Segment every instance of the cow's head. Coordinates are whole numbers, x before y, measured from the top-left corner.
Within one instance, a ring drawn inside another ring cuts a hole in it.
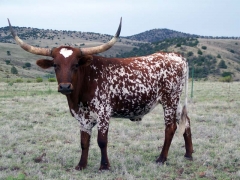
[[[22,41],[16,34],[13,30],[10,22],[8,19],[10,29],[13,36],[16,42],[25,50],[29,52],[37,55],[41,55],[48,56],[54,58],[51,60],[45,59],[41,59],[37,61],[37,65],[44,69],[54,67],[58,83],[58,91],[66,95],[71,93],[74,88],[72,82],[77,73],[78,69],[83,66],[87,66],[91,64],[93,56],[91,55],[103,52],[107,50],[113,46],[117,40],[120,34],[121,28],[121,20],[117,31],[114,37],[108,42],[102,45],[94,47],[86,48],[76,48],[68,46],[63,46],[56,48],[51,49],[49,48],[44,48],[34,47]]]
[[[58,83],[58,91],[65,95],[70,94],[73,90],[74,89],[73,85],[73,81],[78,79],[75,78],[78,76],[78,71],[81,67],[90,65],[92,61],[92,55],[82,55],[81,51],[79,48],[75,48],[67,46],[60,46],[62,47],[54,48],[52,51],[51,55],[53,59],[54,60],[43,59],[37,60],[36,64],[41,67],[41,68],[46,69],[53,67],[55,71]]]

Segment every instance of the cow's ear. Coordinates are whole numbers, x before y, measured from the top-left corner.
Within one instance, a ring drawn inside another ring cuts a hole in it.
[[[41,60],[37,60],[36,64],[40,67],[44,69],[47,69],[53,66],[53,61],[52,60],[44,59],[39,59]]]
[[[80,57],[79,61],[79,65],[83,66],[87,66],[91,64],[93,60],[93,56],[91,55],[87,55]]]

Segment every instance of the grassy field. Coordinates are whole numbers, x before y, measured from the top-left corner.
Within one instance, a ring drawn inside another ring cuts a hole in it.
[[[0,179],[96,179],[112,179],[116,180],[133,179],[222,179],[240,179],[240,102],[240,83],[195,82],[193,98],[189,100],[189,117],[191,118],[193,142],[195,153],[193,154],[194,160],[189,162],[183,158],[185,151],[183,138],[176,133],[169,152],[168,161],[166,165],[160,166],[155,163],[156,158],[158,157],[163,144],[164,136],[164,129],[163,112],[161,106],[157,106],[154,110],[143,118],[142,122],[135,123],[125,119],[111,119],[109,134],[108,154],[111,165],[111,170],[106,172],[99,172],[98,170],[100,163],[100,150],[97,144],[97,131],[94,127],[91,142],[88,165],[87,169],[81,172],[73,170],[80,158],[80,143],[78,122],[70,116],[67,104],[66,98],[62,95],[56,92],[57,88],[57,83],[16,83],[12,84],[0,83]]]

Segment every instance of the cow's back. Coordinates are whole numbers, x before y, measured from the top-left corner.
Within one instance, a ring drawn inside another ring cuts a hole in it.
[[[98,83],[97,94],[96,95],[100,97],[100,101],[104,101],[111,105],[111,115],[114,117],[123,117],[133,119],[140,118],[151,110],[158,102],[162,103],[163,99],[162,98],[164,94],[173,92],[174,91],[181,91],[181,88],[186,66],[185,59],[179,55],[174,53],[156,53],[148,56],[117,59],[119,58],[111,59],[102,59],[103,63],[99,58],[98,67],[93,67],[94,69],[98,69],[100,77],[98,77],[102,83]]]

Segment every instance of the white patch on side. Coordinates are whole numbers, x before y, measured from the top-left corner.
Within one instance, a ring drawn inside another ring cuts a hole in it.
[[[61,54],[66,58],[72,55],[73,51],[71,50],[66,49],[68,48],[63,48],[60,50],[60,54]]]
[[[75,119],[78,120],[79,124],[80,122],[80,130],[85,132],[89,134],[90,135],[91,135],[92,129],[91,123],[87,123],[83,117],[75,112],[72,108],[71,111],[73,114]]]

